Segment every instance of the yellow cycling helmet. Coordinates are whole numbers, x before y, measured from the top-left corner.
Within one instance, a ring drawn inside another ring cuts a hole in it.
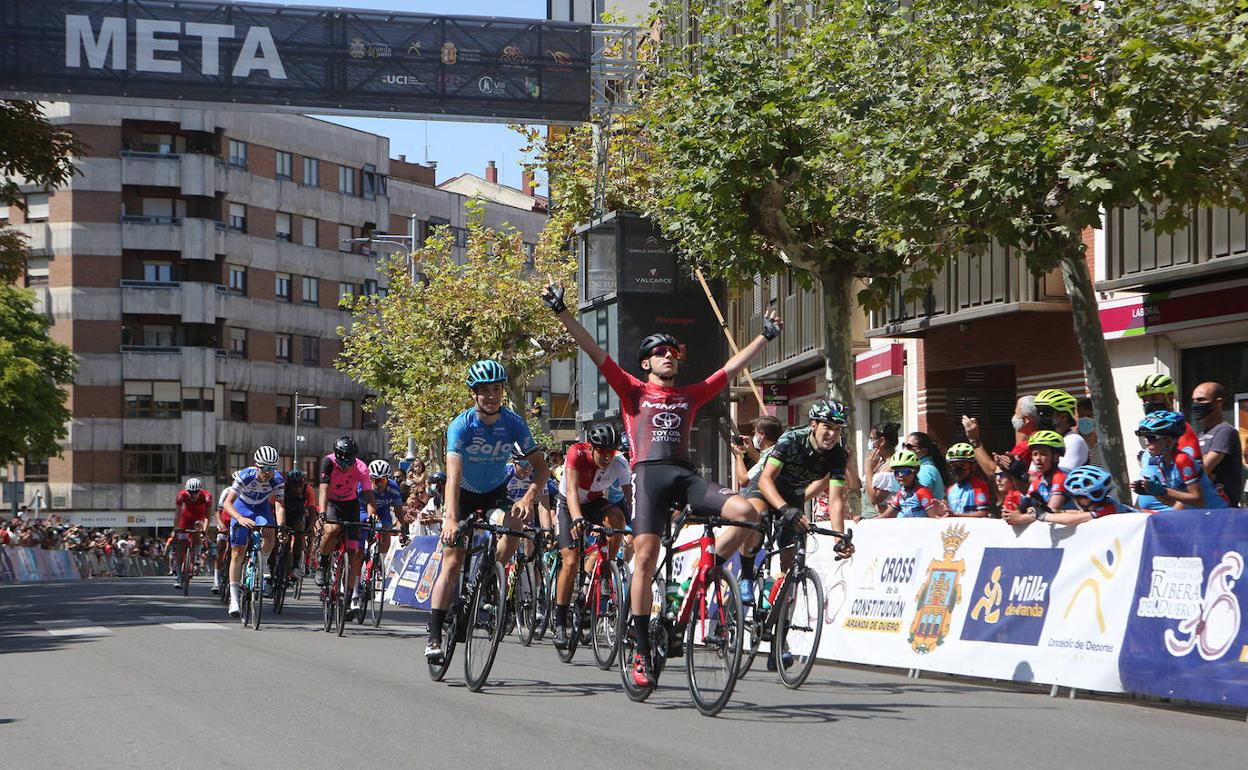
[[[1064,412],[1077,420],[1077,399],[1066,391],[1058,389],[1046,389],[1037,394],[1034,401],[1037,407],[1045,406],[1051,408],[1056,412]]]
[[[1055,431],[1047,430],[1042,430],[1034,433],[1029,437],[1028,442],[1029,449],[1039,446],[1048,447],[1056,451],[1064,451],[1065,446],[1063,437]]]
[[[1143,398],[1154,395],[1161,395],[1174,396],[1178,392],[1175,382],[1169,375],[1162,373],[1148,375],[1136,385],[1137,396]]]
[[[958,461],[970,461],[974,460],[974,447],[968,443],[962,442],[954,444],[947,449],[946,456],[946,460],[951,462]]]
[[[892,469],[911,467],[909,468],[918,468],[920,464],[918,456],[913,452],[909,450],[900,450],[890,457],[889,463]]]

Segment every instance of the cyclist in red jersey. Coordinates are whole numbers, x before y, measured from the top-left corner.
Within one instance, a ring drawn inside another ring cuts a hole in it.
[[[683,355],[678,341],[669,334],[652,334],[643,341],[638,353],[639,366],[646,377],[644,382],[624,371],[566,309],[563,286],[551,285],[544,290],[542,297],[580,347],[584,350],[618,395],[632,452],[633,484],[634,575],[630,585],[631,625],[637,651],[632,664],[632,678],[639,687],[651,686],[648,627],[652,600],[651,583],[657,566],[661,536],[667,526],[673,506],[691,505],[697,513],[714,513],[740,521],[758,522],[761,517],[747,499],[728,488],[705,480],[694,471],[689,458],[690,432],[697,410],[721,392],[769,342],[780,334],[784,324],[772,310],[763,315],[762,333],[727,361],[724,366],[700,383],[677,387],[675,381]],[[750,531],[739,527],[726,527],[716,539],[716,567],[737,550]]]
[[[1170,375],[1158,373],[1147,376],[1136,385],[1136,391],[1141,401],[1146,415],[1159,411],[1170,411],[1181,412],[1176,406],[1177,386]],[[1200,463],[1202,456],[1198,438],[1190,423],[1185,422],[1183,435],[1179,439],[1177,443],[1178,450],[1185,451]]]
[[[183,563],[185,549],[189,547],[198,548],[201,541],[201,533],[206,532],[209,507],[212,501],[210,493],[203,489],[201,480],[197,478],[189,478],[184,489],[177,494],[175,504],[175,528],[181,530],[190,530],[193,534],[189,537],[177,538],[177,546],[170,562],[173,566],[175,577],[174,588],[182,589],[182,580],[190,578],[180,573],[180,568]]]

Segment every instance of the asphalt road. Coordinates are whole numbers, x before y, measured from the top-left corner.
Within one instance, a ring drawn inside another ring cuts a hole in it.
[[[474,695],[462,686],[462,654],[443,684],[429,681],[423,661],[424,615],[389,606],[382,628],[350,626],[344,639],[319,631],[319,604],[306,597],[255,632],[228,619],[202,579],[184,600],[164,578],[0,586],[0,765],[12,768],[49,767],[352,767],[362,762],[422,767],[727,767],[1002,768],[1243,768],[1248,754],[1248,725],[1240,719],[1143,705],[1118,699],[1062,698],[935,677],[913,680],[886,670],[819,666],[801,691],[788,691],[766,671],[755,670],[739,684],[733,702],[718,718],[702,718],[690,704],[682,669],[672,668],[647,704],[633,704],[622,694],[618,673],[597,670],[589,650],[580,650],[573,665],[560,664],[548,642],[526,649],[510,639],[502,645],[487,690]]]

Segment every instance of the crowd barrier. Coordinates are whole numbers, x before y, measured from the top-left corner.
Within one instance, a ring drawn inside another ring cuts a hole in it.
[[[0,546],[0,583],[87,579],[95,577],[152,577],[166,574],[169,563],[163,558],[153,559],[136,556],[124,556],[117,554],[106,556],[98,553],[11,546]]]

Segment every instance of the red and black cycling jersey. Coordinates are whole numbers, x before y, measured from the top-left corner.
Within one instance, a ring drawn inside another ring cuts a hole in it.
[[[631,461],[633,466],[643,462],[660,461],[675,462],[688,465],[690,452],[690,430],[697,410],[727,386],[728,378],[725,370],[719,369],[702,382],[682,387],[667,387],[643,382],[625,371],[609,355],[599,369],[620,399],[626,429],[632,449]]]

